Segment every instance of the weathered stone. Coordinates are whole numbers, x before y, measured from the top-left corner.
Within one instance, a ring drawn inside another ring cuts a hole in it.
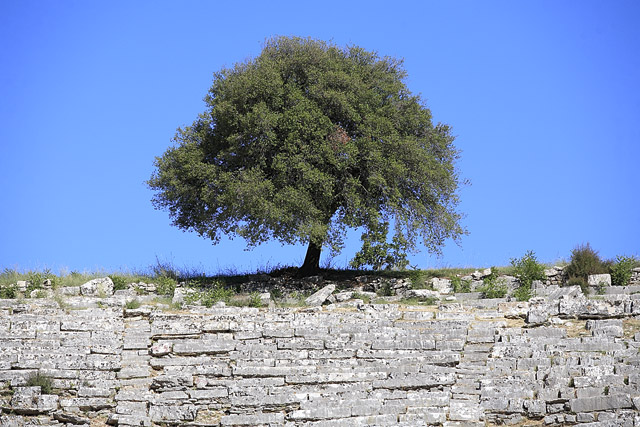
[[[33,387],[16,387],[10,402],[11,408],[16,414],[33,415],[43,414],[51,412],[57,409],[59,397],[56,395],[45,395],[41,394],[41,386],[35,386]]]
[[[334,291],[337,285],[333,284],[329,284],[307,298],[304,302],[309,306],[319,306],[323,304],[327,299]]]
[[[629,395],[614,395],[610,396],[605,396],[585,398],[579,398],[571,400],[571,411],[575,413],[586,412],[606,411],[607,410],[627,408],[632,408],[633,404]]]
[[[591,286],[595,287],[600,286],[611,286],[611,275],[609,274],[597,274],[593,275],[589,275],[588,278],[588,285]]]
[[[220,425],[225,426],[253,426],[270,424],[268,425],[284,425],[285,416],[281,413],[258,413],[256,414],[250,414],[228,415],[223,416],[220,420]]]
[[[109,296],[113,295],[113,289],[114,285],[110,277],[105,277],[101,278],[94,279],[80,286],[80,291],[81,295],[86,296]]]
[[[440,293],[448,294],[448,293],[452,292],[452,289],[451,280],[442,278],[432,278],[431,280],[431,284],[434,290]]]
[[[166,406],[152,405],[149,410],[149,416],[153,422],[160,423],[173,423],[185,421],[191,421],[195,420],[197,413],[197,407],[194,405],[170,406]]]

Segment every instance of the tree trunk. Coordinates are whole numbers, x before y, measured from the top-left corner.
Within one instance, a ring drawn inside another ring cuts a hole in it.
[[[299,269],[297,275],[300,277],[306,277],[310,276],[317,275],[320,269],[319,265],[322,246],[314,244],[313,242],[309,242],[309,244],[303,265]]]

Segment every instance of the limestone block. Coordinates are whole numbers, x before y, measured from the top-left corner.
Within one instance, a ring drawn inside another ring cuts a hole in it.
[[[138,414],[111,414],[108,419],[107,424],[111,425],[126,426],[147,427],[151,426],[151,419],[146,416]]]
[[[60,295],[69,296],[79,296],[81,291],[79,286],[75,286],[73,287],[62,287],[57,290],[57,291]]]
[[[616,409],[629,408],[633,407],[632,401],[629,395],[613,395],[611,396],[607,396],[584,398],[579,398],[571,400],[570,404],[572,412],[576,413],[585,412],[603,411]]]
[[[432,298],[439,299],[440,295],[440,293],[439,292],[426,289],[409,289],[411,290],[407,290],[406,294],[405,294],[407,298]]]
[[[161,390],[189,387],[193,386],[193,375],[184,374],[182,375],[161,375],[154,377],[151,386],[152,389]]]
[[[57,411],[52,414],[54,419],[60,422],[78,425],[89,425],[91,421],[90,419],[76,412]]]
[[[431,284],[434,290],[440,293],[448,294],[452,292],[452,289],[451,280],[443,278],[432,278],[431,280]]]
[[[109,296],[113,295],[113,289],[114,285],[110,277],[105,277],[101,278],[94,279],[80,286],[80,291],[81,295],[86,296]]]
[[[377,380],[373,382],[373,388],[399,389],[408,390],[414,389],[429,388],[446,385],[453,385],[455,382],[455,373],[420,373],[418,374],[396,374],[387,379],[381,380]]]
[[[609,319],[605,320],[588,320],[586,324],[586,329],[592,331],[594,336],[604,336],[617,337],[619,338],[623,336],[623,325],[621,319]]]
[[[147,414],[147,402],[119,401],[116,408],[115,412],[118,414],[128,415],[141,414]]]
[[[10,402],[11,410],[17,414],[28,415],[33,415],[49,413],[57,409],[59,397],[55,395],[41,395],[41,389],[38,385],[34,387],[16,387]]]
[[[229,393],[227,387],[217,387],[215,388],[204,389],[196,390],[189,390],[188,392],[190,399],[201,400],[209,400],[217,398],[223,398],[228,397]]]
[[[78,388],[77,397],[108,397],[111,395],[112,389],[104,387],[97,388],[91,387],[81,386]]]
[[[212,339],[210,340],[183,340],[175,343],[173,347],[173,353],[177,355],[189,355],[212,354],[228,353],[236,348],[236,342],[232,340],[224,340]]]
[[[104,409],[114,408],[116,405],[112,399],[106,398],[94,397],[96,398],[66,398],[60,399],[60,406],[65,410],[73,410],[76,408],[83,411],[98,411]]]
[[[191,421],[195,420],[197,413],[197,406],[193,405],[171,406],[167,406],[151,405],[149,412],[149,416],[152,422],[161,423],[172,423],[184,421]]]
[[[173,342],[162,341],[158,341],[151,346],[150,353],[153,356],[158,357],[166,355],[172,352],[173,346]]]
[[[313,307],[316,306],[321,306],[334,291],[337,285],[334,284],[329,284],[321,289],[310,296],[305,300],[306,305]]]
[[[347,406],[330,406],[328,407],[319,407],[311,409],[304,409],[293,411],[287,415],[290,420],[317,420],[338,418],[351,417],[351,408]]]
[[[270,424],[268,425],[284,425],[285,414],[277,412],[273,413],[269,412],[267,413],[245,414],[236,414],[223,416],[220,421],[220,425],[225,426],[253,426]]]
[[[451,400],[450,403],[449,416],[449,420],[454,421],[479,421],[480,417],[482,414],[482,408],[477,404],[475,404],[467,400]]]
[[[605,286],[611,286],[611,275],[609,274],[597,274],[593,275],[589,275],[588,278],[588,285],[596,287],[602,284]]]

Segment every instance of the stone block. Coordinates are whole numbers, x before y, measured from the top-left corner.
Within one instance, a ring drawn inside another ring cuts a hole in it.
[[[176,342],[173,347],[173,353],[177,355],[189,355],[212,354],[228,353],[236,348],[236,342],[232,340],[220,340],[214,339],[212,340],[184,340]]]
[[[34,387],[16,387],[10,402],[11,409],[14,413],[24,415],[34,415],[50,413],[58,408],[59,397],[56,395],[42,395],[40,386]]]
[[[592,275],[588,275],[588,285],[591,286],[596,287],[601,285],[601,284],[605,286],[611,286],[611,275],[609,274],[596,274]]]
[[[103,278],[97,278],[90,281],[80,286],[80,291],[81,295],[86,296],[91,296],[95,297],[100,296],[109,296],[113,295],[113,289],[114,285],[110,277],[105,277]]]
[[[632,408],[632,401],[629,395],[613,395],[611,396],[605,396],[573,399],[570,403],[571,411],[575,413],[603,411],[627,408]]]
[[[221,426],[245,426],[270,425],[284,425],[285,415],[282,413],[277,412],[273,413],[267,412],[269,413],[243,414],[226,415],[221,418],[220,423]]]
[[[482,408],[478,405],[471,402],[467,400],[451,400],[449,410],[449,420],[454,421],[479,421],[482,414]]]
[[[313,307],[316,306],[321,306],[329,297],[336,289],[336,284],[329,284],[321,289],[310,296],[305,300],[306,305]]]
[[[169,406],[151,405],[149,412],[149,416],[152,422],[159,423],[175,423],[195,420],[197,413],[197,406],[193,405]]]

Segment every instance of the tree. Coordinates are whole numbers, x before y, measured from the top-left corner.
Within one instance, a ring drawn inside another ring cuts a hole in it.
[[[156,170],[147,184],[156,192],[153,201],[155,208],[168,210],[175,226],[192,231],[217,243],[222,234],[242,236],[250,247],[274,238],[285,244],[304,243],[309,245],[299,275],[313,274],[318,270],[322,247],[338,252],[342,247],[346,229],[362,227],[369,236],[379,235],[380,225],[393,220],[396,240],[403,242],[407,250],[414,251],[420,237],[429,251],[438,253],[446,238],[456,239],[465,232],[459,223],[461,216],[457,211],[459,178],[455,163],[460,153],[454,147],[449,125],[432,123],[431,113],[419,96],[411,94],[404,82],[406,75],[401,60],[380,56],[356,46],[343,48],[314,39],[278,37],[267,41],[259,56],[216,73],[206,99],[207,109],[192,125],[177,131],[173,146],[155,161]]]

